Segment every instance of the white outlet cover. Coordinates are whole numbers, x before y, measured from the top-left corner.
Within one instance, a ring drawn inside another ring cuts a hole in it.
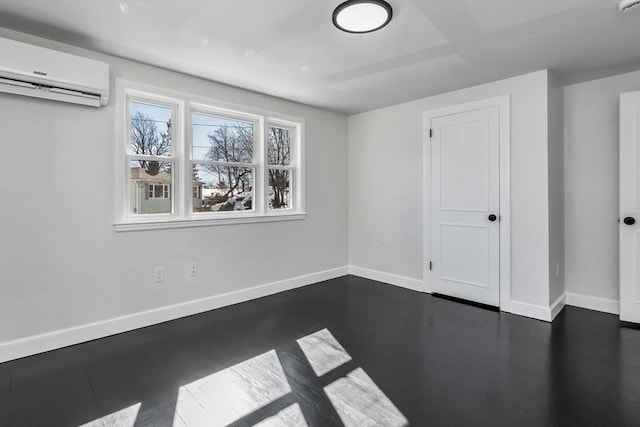
[[[156,267],[154,271],[154,279],[156,283],[158,282],[162,282],[165,280],[165,276],[164,267]]]

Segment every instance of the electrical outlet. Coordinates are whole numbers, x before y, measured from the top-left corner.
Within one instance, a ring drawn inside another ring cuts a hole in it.
[[[160,282],[164,282],[165,278],[165,272],[164,267],[160,266],[159,267],[155,267],[154,272],[154,280],[156,283]]]
[[[560,264],[558,263],[556,263],[556,269],[555,273],[556,277],[559,277],[560,273]]]
[[[192,277],[194,277],[198,275],[198,264],[195,262],[193,262],[189,264],[189,275]]]
[[[373,253],[376,254],[380,254],[381,250],[380,248],[380,244],[378,243],[374,243],[373,246]]]

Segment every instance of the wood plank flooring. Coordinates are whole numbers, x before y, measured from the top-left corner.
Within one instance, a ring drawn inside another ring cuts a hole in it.
[[[137,426],[305,426],[411,425],[416,426],[640,426],[640,328],[622,327],[615,316],[567,306],[552,324],[475,307],[352,276],[346,276],[293,291],[10,362],[0,364],[0,427],[108,425]]]

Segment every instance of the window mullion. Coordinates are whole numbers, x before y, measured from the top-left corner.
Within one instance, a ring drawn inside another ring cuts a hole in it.
[[[262,185],[260,189],[260,195],[262,202],[261,204],[262,214],[268,214],[268,208],[269,199],[268,195],[269,187],[268,162],[268,134],[269,124],[268,120],[264,120],[262,124],[261,153],[262,157],[261,164],[262,169],[261,172],[262,181]]]
[[[189,115],[186,111],[185,102],[181,100],[177,103],[176,116],[177,127],[174,130],[176,134],[176,147],[177,162],[179,170],[178,177],[178,182],[176,184],[176,189],[179,189],[178,196],[176,201],[177,213],[180,218],[187,218],[190,214],[189,210],[191,193],[190,189],[191,183],[189,153],[191,144],[188,140],[189,132]]]
[[[168,163],[175,162],[179,158],[174,156],[168,157],[163,157],[146,155],[134,154],[126,154],[128,160],[132,161],[143,160],[147,161],[168,162]]]
[[[292,171],[298,169],[294,166],[289,166],[271,165],[267,165],[268,167],[268,169],[275,170],[288,170]]]
[[[294,198],[293,209],[299,212],[306,209],[306,201],[305,174],[303,169],[306,169],[305,160],[305,147],[304,145],[305,123],[303,122],[297,125],[294,133],[295,159],[296,173],[294,193],[293,192]]]
[[[193,163],[196,164],[210,165],[223,167],[227,167],[250,168],[258,168],[258,162],[250,163],[243,163],[225,162],[206,160],[193,160]]]

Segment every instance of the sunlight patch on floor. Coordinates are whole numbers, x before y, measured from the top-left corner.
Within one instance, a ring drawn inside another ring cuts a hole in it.
[[[351,357],[330,332],[327,328],[306,336],[297,340],[299,345],[317,376],[322,376],[352,359]]]
[[[409,422],[365,372],[362,368],[357,368],[344,377],[335,381],[324,388],[329,399],[346,427],[381,426],[396,427],[407,426]]]
[[[291,404],[283,409],[277,405],[268,407],[284,396],[297,399],[302,396],[292,394],[292,390],[275,349],[262,354],[187,384],[179,388],[173,422],[173,427],[196,426],[223,426],[236,422],[245,423],[247,415],[258,419],[257,427],[272,427],[309,426],[300,405],[301,401]],[[324,405],[332,405],[346,427],[378,426],[401,427],[408,425],[408,421],[390,400],[365,372],[362,368],[357,368],[323,388],[325,392],[313,397],[320,403],[323,399],[327,399]],[[326,327],[296,341],[317,378],[305,378],[305,381],[327,383],[321,378],[353,359]],[[257,414],[262,409],[262,414]]]
[[[78,427],[96,427],[107,426],[111,427],[115,426],[122,427],[134,427],[137,418],[141,403],[138,403],[109,414]]]
[[[291,392],[290,387],[275,350],[272,350],[247,360],[186,385],[180,387],[176,404],[175,415],[188,426],[219,425],[226,425],[236,421],[270,403]],[[174,421],[174,426],[181,424]]]
[[[295,403],[280,411],[275,415],[267,418],[260,422],[254,425],[254,427],[289,427],[293,426],[300,427],[309,427],[298,403]]]

